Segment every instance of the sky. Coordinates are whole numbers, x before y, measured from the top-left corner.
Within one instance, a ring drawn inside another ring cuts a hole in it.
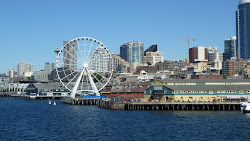
[[[5,73],[5,71],[11,68],[16,71],[18,62],[26,62],[34,64],[34,71],[38,71],[44,69],[45,62],[55,63],[56,59],[56,54],[52,51],[57,48],[62,48],[63,44],[63,40],[70,40],[79,37],[92,37],[104,43],[113,53],[120,54],[120,46],[126,42],[137,41],[144,43],[145,50],[150,46],[154,44],[158,44],[158,51],[163,52],[165,60],[170,59],[172,60],[183,59],[188,56],[188,44],[186,40],[176,39],[172,37],[188,38],[189,37],[197,40],[191,43],[191,47],[200,46],[207,46],[216,47],[223,52],[224,48],[224,40],[236,35],[235,12],[238,6],[239,0],[143,0],[1,0],[0,9],[0,73]]]

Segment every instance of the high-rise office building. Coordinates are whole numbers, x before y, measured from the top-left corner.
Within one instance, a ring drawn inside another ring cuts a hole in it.
[[[123,58],[125,60],[130,63],[137,62],[141,64],[144,63],[144,44],[139,42],[140,41],[132,41],[134,42],[129,42],[124,44],[120,46],[120,54],[121,58]]]
[[[45,63],[45,71],[47,75],[51,73],[55,68],[55,64],[53,63],[47,63],[49,62]]]
[[[72,42],[68,44],[68,46],[67,44],[63,50],[63,62],[64,68],[73,69],[71,70],[76,70],[77,68],[77,47],[76,42]],[[70,41],[63,41],[63,45],[64,45]]]
[[[250,0],[240,0],[237,11],[236,12],[236,26],[237,44],[237,58],[250,59],[250,23]]]
[[[236,52],[236,36],[232,36],[230,39],[224,40],[224,50],[223,57],[223,61],[230,60],[231,57],[237,57]]]
[[[146,52],[156,52],[157,50],[157,45],[151,45],[149,48],[144,51],[144,56],[146,56]]]
[[[23,75],[27,72],[33,72],[33,64],[31,63],[20,62],[17,66],[17,75]]]
[[[112,57],[108,51],[109,50],[107,50],[103,47],[99,47],[95,49],[94,49],[93,53],[91,55],[90,59],[89,68],[90,70],[94,70],[98,72],[110,72],[112,70],[110,61],[112,60]]]

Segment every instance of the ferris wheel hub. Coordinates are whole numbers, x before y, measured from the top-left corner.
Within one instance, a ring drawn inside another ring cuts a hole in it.
[[[83,67],[86,68],[88,67],[88,63],[83,63]]]

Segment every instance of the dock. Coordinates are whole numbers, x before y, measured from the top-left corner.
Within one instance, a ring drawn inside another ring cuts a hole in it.
[[[240,102],[163,102],[165,103],[157,102],[120,102],[104,101],[100,101],[99,107],[114,110],[166,110],[170,111],[181,110],[188,110],[199,111],[203,110],[208,111],[240,111]]]
[[[61,100],[63,103],[75,105],[99,105],[100,98],[86,98],[82,97],[84,98],[73,98],[75,99],[69,98],[62,98]]]

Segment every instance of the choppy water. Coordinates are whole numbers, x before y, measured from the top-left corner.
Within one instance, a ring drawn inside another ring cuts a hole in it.
[[[57,106],[49,105],[47,100],[19,100],[8,98],[0,98],[0,140],[127,140],[208,140],[250,140],[250,115],[238,112],[227,111],[223,112],[219,111],[214,112],[206,111],[115,111],[103,109],[93,106],[80,106],[64,104],[57,100]]]

